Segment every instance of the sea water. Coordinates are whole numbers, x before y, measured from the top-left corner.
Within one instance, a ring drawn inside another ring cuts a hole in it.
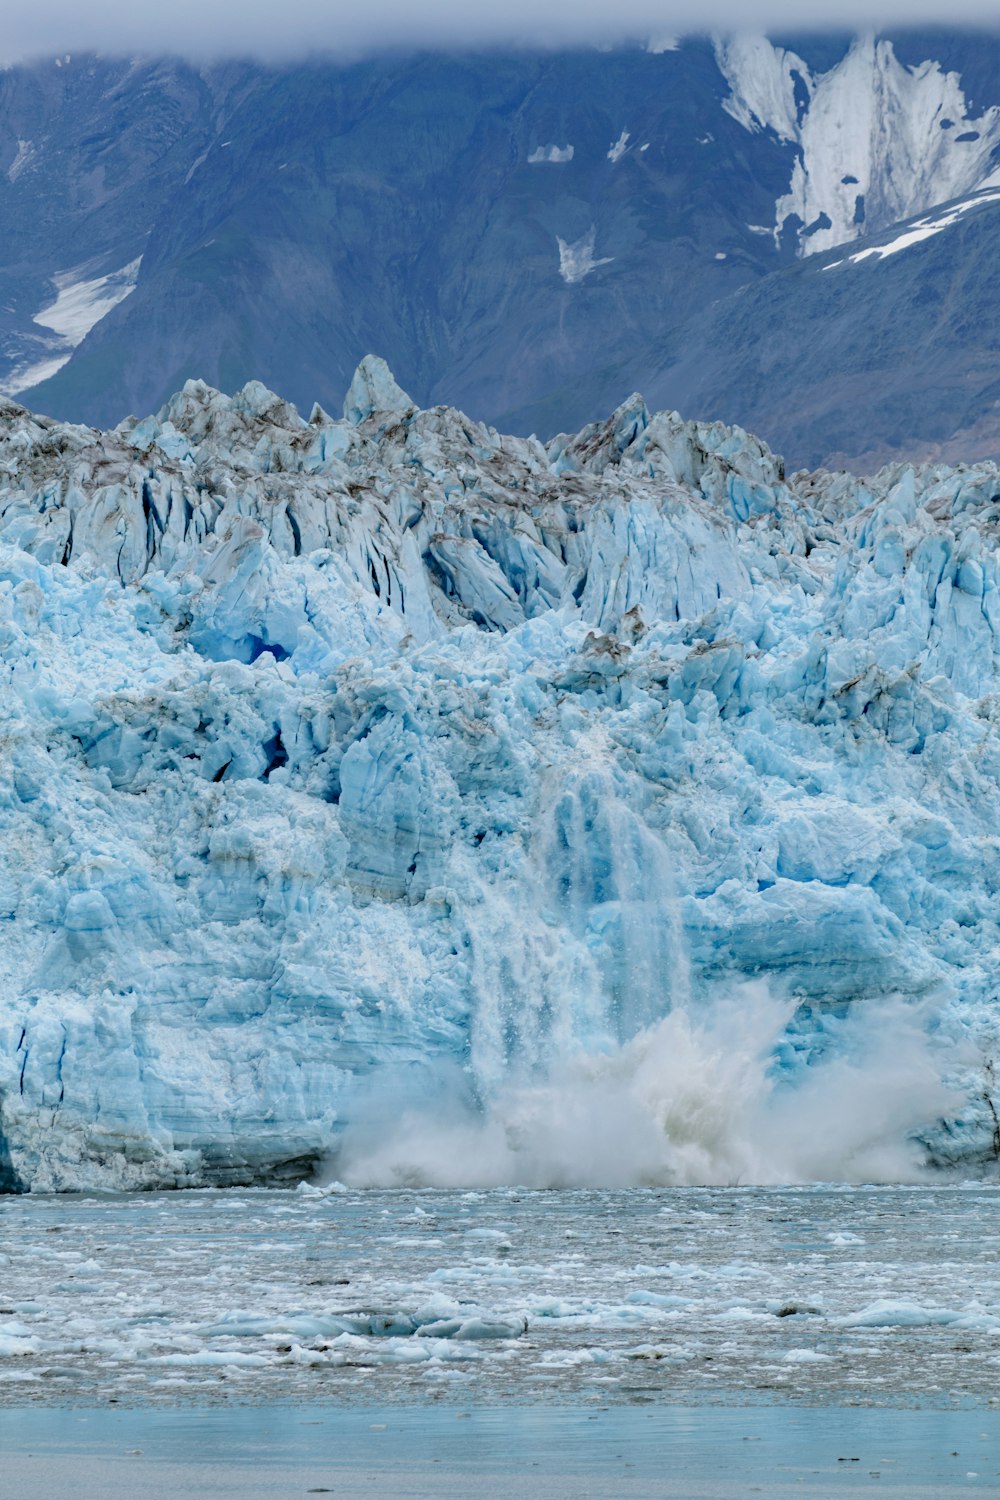
[[[1000,1482],[1000,1416],[996,1412],[829,1409],[802,1411],[776,1406],[690,1408],[653,1405],[641,1407],[457,1409],[446,1407],[140,1409],[0,1411],[4,1500],[125,1500],[283,1500],[306,1494],[331,1494],[357,1500],[504,1500],[737,1500],[794,1496],[799,1500],[852,1500],[890,1494],[901,1500],[934,1500],[960,1492],[995,1496]]]

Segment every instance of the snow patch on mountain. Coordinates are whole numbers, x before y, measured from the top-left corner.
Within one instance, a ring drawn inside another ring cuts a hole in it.
[[[56,374],[71,358],[74,351],[90,331],[135,289],[142,260],[141,256],[119,269],[96,278],[81,277],[79,269],[55,274],[52,278],[57,298],[34,315],[33,322],[40,328],[55,334],[57,338],[43,341],[44,355],[24,362],[10,372],[4,387],[4,394],[13,395],[29,388]]]
[[[539,164],[544,163],[561,164],[570,162],[574,155],[574,146],[571,144],[561,147],[554,145],[536,147],[527,158],[529,164]]]
[[[769,130],[797,148],[788,191],[777,200],[773,232],[777,243],[791,229],[801,255],[824,251],[909,218],[997,181],[992,157],[1000,144],[1000,108],[992,107],[973,117],[959,76],[930,59],[913,68],[899,62],[891,42],[868,35],[856,38],[841,61],[825,73],[813,74],[801,57],[758,36],[717,42],[717,62],[731,89],[723,107],[749,131]]]
[[[52,279],[58,294],[55,301],[35,315],[34,320],[41,327],[51,329],[75,347],[97,323],[134,290],[143,258],[139,257],[120,269],[94,279],[81,279],[78,272],[57,273]]]
[[[596,226],[591,226],[587,233],[575,242],[569,243],[557,236],[559,255],[559,273],[567,285],[575,285],[582,281],[598,267],[611,263],[614,257],[595,258]]]
[[[992,190],[983,192],[951,207],[947,212],[917,220],[899,234],[884,244],[869,247],[843,259],[828,263],[822,269],[827,271],[846,264],[857,264],[869,259],[883,260],[930,238],[957,223],[971,210],[978,206],[1000,200],[1000,191]]]
[[[16,157],[7,170],[7,178],[13,184],[29,165],[35,157],[35,149],[33,143],[29,140],[17,139],[17,145],[18,149]]]
[[[723,109],[753,134],[765,128],[773,130],[782,141],[797,141],[799,132],[799,107],[795,95],[797,79],[807,89],[810,76],[807,65],[795,53],[774,45],[766,36],[744,35],[716,41],[715,52],[718,65],[732,92],[723,102]]]

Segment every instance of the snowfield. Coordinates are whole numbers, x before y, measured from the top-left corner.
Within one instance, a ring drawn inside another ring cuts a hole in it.
[[[781,461],[743,430],[654,415],[634,396],[607,421],[549,443],[505,437],[448,409],[416,410],[379,359],[357,372],[340,422],[316,407],[308,421],[258,383],[230,398],[192,381],[156,416],[101,433],[0,406],[0,820],[0,1169],[6,1186],[48,1190],[295,1180],[329,1155],[343,1180],[621,1184],[914,1177],[931,1163],[990,1168],[1000,1150],[991,1071],[998,1044],[1000,473],[995,466],[785,476]]]
[[[992,106],[975,115],[958,74],[929,59],[910,67],[898,59],[892,41],[869,34],[857,35],[844,57],[827,71],[814,76],[802,58],[762,37],[746,36],[716,43],[716,60],[732,91],[722,107],[752,134],[764,130],[799,147],[787,193],[776,201],[773,233],[777,244],[790,231],[801,255],[826,251],[997,183],[995,153],[1000,137],[1000,109]]]

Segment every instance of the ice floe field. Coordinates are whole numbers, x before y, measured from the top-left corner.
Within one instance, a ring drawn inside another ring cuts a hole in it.
[[[41,1195],[0,1200],[0,1404],[9,1405],[413,1404],[562,1405],[802,1403],[882,1407],[1000,1406],[1000,1270],[994,1237],[1000,1193],[978,1185],[941,1188],[654,1189],[624,1192],[235,1190],[67,1199]]]

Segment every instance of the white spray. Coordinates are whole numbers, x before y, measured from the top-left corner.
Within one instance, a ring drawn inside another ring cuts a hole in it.
[[[859,1003],[825,1057],[790,1078],[774,1067],[775,1047],[795,1013],[795,1002],[776,998],[762,981],[734,983],[723,998],[693,1000],[668,848],[627,806],[598,762],[551,790],[532,851],[513,885],[484,884],[472,941],[473,1009],[468,1067],[443,1066],[435,1079],[433,1105],[398,1112],[383,1093],[348,1131],[330,1171],[351,1185],[524,1186],[541,1187],[914,1180],[923,1170],[913,1132],[954,1105],[916,1009],[901,1002]],[[541,920],[524,922],[525,903]]]
[[[673,1012],[610,1053],[579,1052],[551,1069],[545,1082],[508,1081],[476,1116],[454,1095],[444,1095],[433,1112],[410,1111],[389,1130],[350,1132],[336,1163],[336,1175],[355,1185],[606,1187],[637,1185],[788,1183],[812,1181],[915,1181],[924,1175],[921,1150],[909,1137],[923,1124],[954,1106],[917,1014],[900,1000],[857,1014],[845,1023],[837,1053],[787,1081],[772,1068],[773,1048],[791,1017],[791,1006],[776,1001],[761,983],[750,983],[694,1018],[687,1009]]]

